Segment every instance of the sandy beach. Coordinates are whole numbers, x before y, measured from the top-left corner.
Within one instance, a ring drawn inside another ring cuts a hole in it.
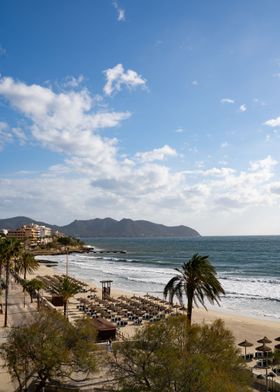
[[[253,343],[256,347],[258,340],[266,336],[273,341],[276,337],[280,336],[280,321],[276,321],[264,319],[259,319],[251,317],[248,317],[234,313],[225,312],[220,307],[216,310],[210,310],[206,311],[203,307],[193,309],[193,322],[196,323],[203,323],[201,322],[210,323],[217,319],[222,319],[225,323],[226,327],[231,330],[237,343],[246,339]],[[55,268],[49,267],[41,263],[39,269],[27,277],[32,279],[36,276],[40,276],[58,274]],[[121,295],[132,296],[133,294],[116,288],[113,283],[111,294],[113,297],[117,297]],[[90,287],[96,287],[98,296],[101,296],[101,287],[88,282]],[[254,347],[250,347],[247,349],[247,353],[254,352]],[[129,331],[129,335],[133,333],[133,329]],[[80,277],[76,276],[74,277],[78,278]],[[274,346],[274,343],[270,344]]]

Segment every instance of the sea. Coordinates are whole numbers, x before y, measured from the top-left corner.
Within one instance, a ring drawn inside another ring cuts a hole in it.
[[[191,238],[86,238],[85,242],[99,249],[116,250],[123,250],[127,253],[95,253],[73,254],[68,255],[69,274],[99,285],[101,280],[112,280],[112,291],[117,288],[138,294],[148,293],[162,297],[163,289],[166,283],[177,273],[174,269],[179,267],[194,254],[208,255],[217,272],[217,276],[227,294],[221,298],[220,308],[206,303],[207,308],[261,318],[266,318],[276,320],[280,320],[280,236],[259,236],[205,237]],[[65,271],[66,259],[65,255],[47,256],[41,258],[58,261],[57,270],[61,272]]]

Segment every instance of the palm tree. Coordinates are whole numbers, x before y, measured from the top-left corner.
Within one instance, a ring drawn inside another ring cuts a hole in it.
[[[21,244],[17,239],[13,238],[5,238],[0,240],[0,258],[3,266],[4,264],[5,266],[6,273],[5,290],[5,304],[4,323],[4,327],[7,327],[7,321],[8,317],[7,313],[8,301],[9,288],[9,284],[11,261],[13,259],[19,255],[21,251],[22,246]]]
[[[169,294],[169,302],[172,303],[175,295],[183,307],[183,295],[185,294],[187,298],[187,317],[190,324],[192,317],[193,301],[197,307],[200,302],[206,310],[205,299],[207,299],[211,304],[215,303],[219,304],[220,294],[225,294],[224,290],[216,277],[216,271],[210,262],[207,256],[202,256],[198,254],[194,254],[190,260],[182,265],[181,268],[174,269],[180,273],[173,277],[166,285],[164,289],[164,295],[165,299]]]
[[[64,311],[64,316],[68,315],[67,314],[68,300],[76,294],[82,291],[81,285],[77,283],[67,276],[63,276],[65,277],[61,278],[54,277],[53,281],[52,292],[57,295],[62,297],[63,301]]]
[[[26,280],[27,271],[29,273],[31,273],[39,267],[39,263],[34,257],[32,253],[28,252],[24,252],[19,260],[18,265],[18,271],[23,273],[23,279]]]
[[[23,286],[28,292],[30,296],[31,302],[32,304],[33,300],[33,296],[36,292],[37,296],[37,308],[39,311],[40,305],[40,296],[39,298],[40,291],[44,286],[43,282],[39,279],[33,278],[35,279],[33,279],[29,281],[24,280],[23,282]]]

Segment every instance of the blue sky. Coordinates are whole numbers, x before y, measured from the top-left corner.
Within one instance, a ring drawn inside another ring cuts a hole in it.
[[[280,30],[278,18],[280,7],[278,0],[215,1],[155,0],[121,1],[103,0],[17,1],[9,0],[0,3],[0,218],[25,215],[51,223],[66,224],[75,219],[102,217],[145,219],[170,225],[184,224],[195,228],[205,235],[248,234],[280,234],[279,223],[280,180],[279,175],[280,119]]]

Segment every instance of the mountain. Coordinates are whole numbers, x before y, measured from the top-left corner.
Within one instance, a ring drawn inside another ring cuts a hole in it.
[[[15,218],[4,219],[0,220],[0,229],[11,229],[13,230],[25,224],[29,224],[33,223],[47,226],[64,233],[67,235],[84,238],[95,237],[196,237],[201,235],[197,231],[189,227],[181,225],[172,227],[143,220],[138,220],[134,221],[130,219],[123,219],[118,221],[111,218],[99,219],[99,218],[87,220],[76,220],[69,224],[64,226],[58,226],[36,221],[26,217],[13,217]]]
[[[9,218],[5,219],[0,219],[0,229],[3,229],[14,230],[24,225],[29,225],[33,223],[36,224],[40,225],[44,225],[50,227],[54,230],[58,230],[58,226],[52,225],[42,222],[26,217],[22,216],[18,216],[18,217]]]

